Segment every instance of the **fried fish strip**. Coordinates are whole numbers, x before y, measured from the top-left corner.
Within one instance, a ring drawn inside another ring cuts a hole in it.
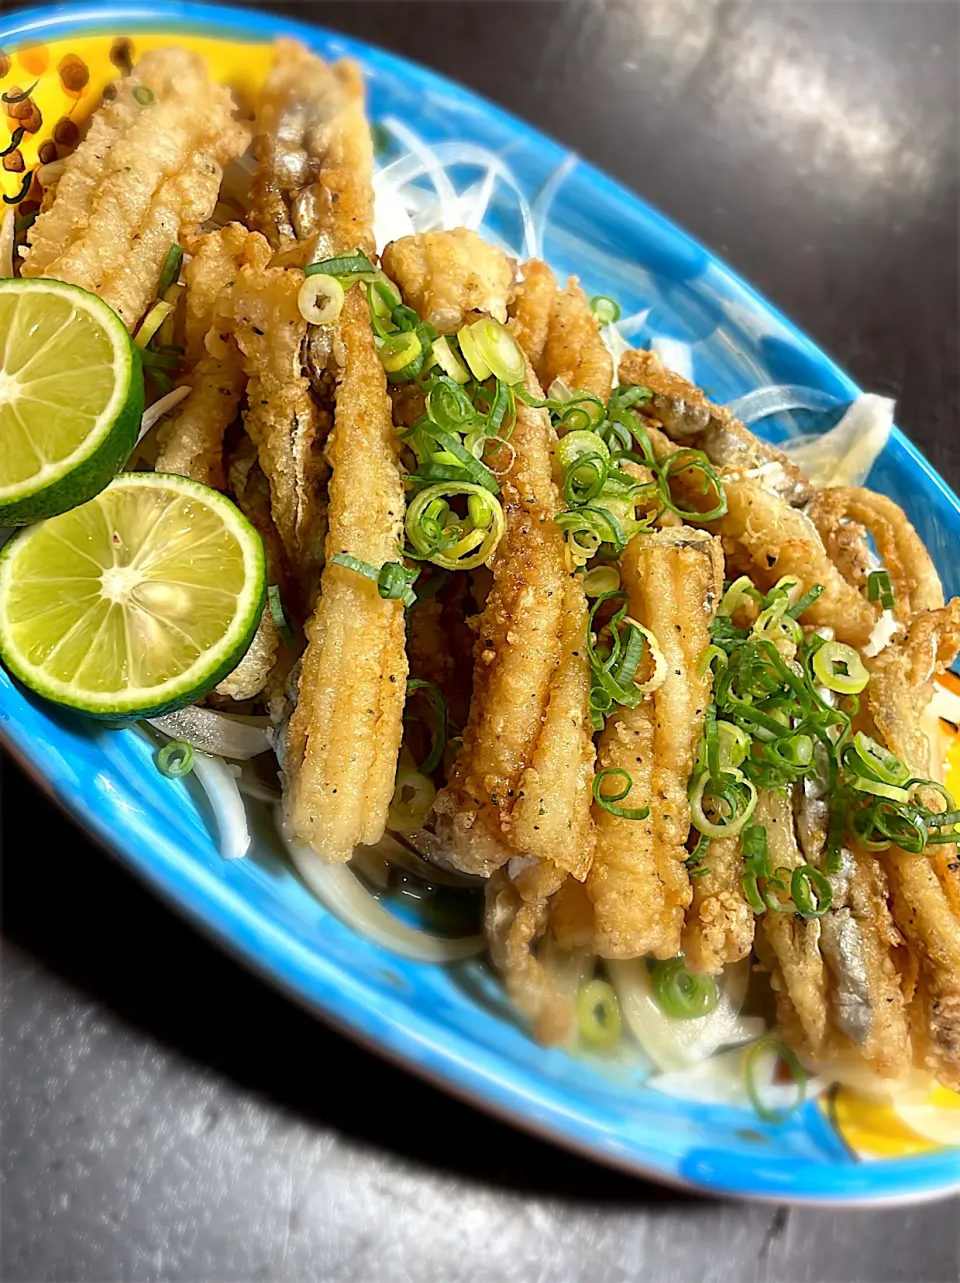
[[[560,1043],[567,1037],[573,1022],[573,1004],[553,980],[534,952],[535,943],[548,927],[550,898],[560,886],[564,874],[547,862],[540,861],[535,866],[522,870],[513,881],[504,868],[493,874],[486,886],[485,926],[494,963],[504,976],[507,989],[512,1001],[530,1019],[537,1039],[546,1044]]]
[[[743,890],[743,866],[739,839],[718,839],[710,844],[704,862],[708,872],[691,880],[692,897],[683,932],[682,945],[684,955],[692,970],[709,974],[719,974],[726,964],[738,961],[749,954],[754,938],[754,916]]]
[[[625,353],[621,360],[619,375],[621,384],[637,384],[649,388],[653,394],[651,401],[638,408],[661,424],[667,436],[678,444],[702,449],[715,466],[735,471],[739,475],[760,472],[765,486],[792,504],[805,504],[814,491],[806,477],[787,456],[759,439],[724,409],[711,403],[699,388],[666,368],[654,352],[634,350]]]
[[[381,599],[375,583],[333,562],[333,556],[344,551],[377,566],[396,558],[402,535],[404,503],[391,409],[383,371],[374,344],[367,303],[359,289],[346,294],[339,332],[336,419],[328,450],[331,466],[329,526],[320,600],[307,630],[309,642],[301,671],[298,702],[287,731],[284,767],[289,783],[284,809],[293,834],[328,860],[349,861],[354,845],[374,843],[382,836],[393,791],[401,735],[407,671],[403,607],[401,601]]]
[[[721,475],[728,506],[727,513],[712,526],[720,534],[730,570],[746,571],[761,590],[769,590],[783,575],[797,578],[804,592],[818,583],[825,591],[803,614],[802,622],[816,626],[831,626],[839,640],[861,648],[867,644],[880,612],[844,578],[830,558],[811,519],[754,479]]]
[[[479,619],[471,709],[460,750],[447,786],[436,800],[438,832],[443,832],[455,862],[465,871],[488,875],[514,854],[528,854],[514,845],[511,815],[527,768],[547,772],[536,791],[530,778],[531,795],[542,796],[544,783],[555,780],[564,797],[542,802],[551,819],[551,832],[562,832],[561,812],[573,800],[560,770],[537,752],[547,753],[551,737],[569,752],[569,738],[561,734],[558,722],[575,689],[582,690],[582,645],[564,655],[565,633],[582,615],[582,608],[572,609],[563,537],[553,520],[562,506],[551,472],[553,432],[546,412],[518,403],[512,440],[512,462],[500,479],[506,527],[492,565],[493,584]],[[582,868],[582,851],[566,849],[554,853],[560,868]],[[530,372],[526,388],[538,398],[541,390]],[[533,825],[524,822],[521,829],[528,838]],[[587,721],[579,732],[589,739]],[[583,767],[579,751],[572,760]]]
[[[620,807],[651,807],[645,820],[626,819],[594,806],[594,816],[598,831],[597,852],[587,885],[596,913],[595,949],[603,957],[628,958],[651,954],[665,959],[680,953],[684,914],[692,895],[684,862],[691,819],[687,792],[710,694],[711,671],[696,671],[709,642],[709,627],[722,591],[723,567],[718,542],[705,532],[686,528],[672,528],[633,537],[621,560],[622,579],[629,598],[630,615],[656,635],[666,664],[667,677],[651,698],[632,709],[618,705],[598,739],[598,768],[625,770],[633,784]]]
[[[383,269],[399,287],[406,303],[442,333],[454,333],[475,313],[487,313],[503,323],[507,317],[507,306],[513,292],[514,268],[504,253],[468,228],[458,228],[450,231],[433,231],[401,238],[385,247],[382,257]]]
[[[597,320],[591,311],[585,294],[575,277],[570,277],[564,290],[558,290],[555,278],[547,265],[536,259],[523,264],[521,282],[510,310],[515,334],[527,353],[541,386],[547,390],[556,378],[572,389],[588,389],[605,402],[609,399],[612,385],[612,360],[601,338]]]
[[[232,335],[219,336],[217,308],[221,292],[231,285],[246,261],[267,250],[262,241],[237,222],[198,238],[190,247],[192,257],[185,267],[185,349],[182,380],[193,390],[160,434],[161,447],[156,466],[158,471],[181,474],[221,490],[226,482],[222,457],[224,432],[236,417],[247,380],[240,354]],[[211,352],[206,347],[207,336],[211,335]]]
[[[67,160],[52,208],[38,218],[31,233],[31,248],[20,269],[23,276],[45,276],[70,282],[100,295],[132,331],[155,297],[161,271],[170,247],[213,213],[225,163],[242,152],[248,139],[244,127],[234,119],[230,92],[210,82],[203,59],[181,48],[169,48],[147,52],[131,75],[116,82],[116,97],[97,111],[87,138]],[[153,95],[144,106],[133,95]]]
[[[776,993],[779,1019],[785,1034],[800,1049],[820,1058],[825,1052],[829,1035],[828,1010],[828,972],[820,949],[821,923],[817,918],[807,918],[791,913],[769,910],[758,919],[756,941],[758,955],[771,974],[771,983]],[[804,863],[796,838],[791,797],[786,791],[761,790],[751,823],[765,827],[771,866],[775,870],[782,868],[792,871]]]
[[[257,446],[261,467],[270,484],[273,517],[289,562],[308,587],[315,583],[322,561],[326,516],[322,485],[326,475],[323,449],[332,424],[331,404],[318,404],[301,364],[301,354],[307,338],[307,323],[300,314],[296,298],[304,276],[299,270],[250,263],[240,269],[230,295],[232,331],[241,352],[248,381],[245,428]]]
[[[891,885],[894,921],[920,961],[921,981],[914,1001],[919,1060],[949,1086],[960,1089],[960,877],[954,844],[941,844],[919,857],[893,847],[881,856]],[[916,615],[904,639],[893,642],[868,663],[872,677],[864,693],[864,707],[869,719],[867,728],[904,761],[914,776],[930,779],[930,748],[920,720],[932,690],[932,678],[952,662],[960,646],[960,599],[953,599],[945,608]],[[934,809],[942,809],[943,801],[931,789],[923,800]]]
[[[824,540],[840,538],[850,522],[866,528],[873,537],[878,555],[890,575],[895,595],[894,613],[905,624],[919,611],[936,610],[944,605],[941,581],[928,551],[901,508],[886,496],[859,487],[836,487],[817,492],[806,510]]]
[[[373,254],[372,140],[365,116],[362,74],[357,64],[347,59],[329,65],[293,39],[279,39],[274,64],[265,83],[258,108],[258,132],[254,148],[259,162],[251,189],[250,225],[264,234],[274,249],[289,248],[294,241],[302,247],[288,261],[300,265],[357,249]]]

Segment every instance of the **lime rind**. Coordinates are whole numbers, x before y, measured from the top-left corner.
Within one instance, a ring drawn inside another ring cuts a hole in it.
[[[0,550],[0,656],[5,666],[31,690],[53,703],[103,720],[162,715],[196,702],[236,668],[253,640],[266,604],[266,564],[262,540],[258,532],[227,497],[203,484],[178,475],[157,473],[126,473],[112,482],[113,486],[167,488],[195,498],[215,509],[235,536],[243,553],[244,581],[231,626],[215,646],[203,652],[189,668],[157,686],[126,688],[122,694],[106,693],[94,696],[39,670],[22,656],[8,625],[5,606],[8,590],[16,575],[17,557],[46,523],[39,523],[19,532]]]
[[[58,514],[88,501],[101,491],[122,468],[138,439],[145,398],[141,356],[125,327],[113,310],[96,296],[74,285],[47,279],[0,279],[0,293],[29,293],[55,295],[66,299],[77,309],[87,312],[110,336],[115,355],[113,393],[96,426],[70,455],[18,485],[0,488],[0,526],[20,526]]]

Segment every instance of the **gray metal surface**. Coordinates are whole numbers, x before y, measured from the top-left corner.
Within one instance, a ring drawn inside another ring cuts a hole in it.
[[[86,839],[8,762],[3,776],[2,1279],[146,1282],[272,1280],[619,1283],[623,1280],[809,1283],[960,1279],[960,1201],[880,1212],[792,1210],[690,1199],[601,1169],[495,1123],[352,1046],[249,976],[154,900]],[[869,388],[899,397],[899,422],[954,484],[960,486],[958,272],[958,122],[960,11],[953,2],[733,3],[639,0],[619,3],[403,3],[276,6],[378,42],[438,67],[525,116],[614,173],[727,257]]]

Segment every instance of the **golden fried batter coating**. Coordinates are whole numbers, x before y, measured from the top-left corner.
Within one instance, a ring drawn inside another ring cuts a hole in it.
[[[455,333],[475,313],[487,313],[502,322],[506,320],[508,303],[513,293],[514,267],[504,253],[468,228],[458,228],[451,231],[433,231],[405,237],[388,245],[383,252],[382,261],[385,272],[399,286],[405,302],[442,333]]]
[[[634,783],[620,807],[651,807],[645,820],[626,819],[594,806],[599,845],[587,885],[596,913],[595,948],[602,957],[629,958],[649,954],[665,959],[679,954],[684,915],[692,894],[684,862],[691,817],[687,793],[710,693],[711,671],[697,672],[709,640],[709,627],[722,590],[723,570],[718,541],[704,532],[684,528],[634,536],[621,561],[622,580],[629,597],[630,615],[656,635],[666,664],[666,679],[653,695],[635,708],[616,707],[599,738],[597,767],[625,769]]]
[[[514,333],[527,353],[541,386],[546,390],[558,378],[570,389],[588,389],[606,403],[610,395],[613,375],[612,360],[600,336],[599,325],[576,278],[570,277],[564,290],[558,290],[555,278],[547,265],[537,259],[524,264],[522,271],[523,278],[511,309]]]
[[[31,248],[20,269],[24,277],[46,276],[73,283],[102,296],[132,332],[155,296],[161,272],[170,247],[211,215],[217,200],[224,164],[244,151],[247,131],[233,118],[233,103],[227,90],[210,82],[203,59],[179,47],[147,52],[131,75],[116,81],[116,96],[96,111],[85,141],[67,158],[52,207],[38,218],[31,232]],[[152,95],[144,106],[133,95]]]
[[[683,932],[682,947],[685,958],[692,970],[709,974],[719,974],[725,965],[738,961],[748,955],[753,944],[755,923],[753,912],[744,894],[742,877],[744,868],[738,839],[718,839],[710,844],[704,862],[708,872],[691,880],[692,897]]]
[[[359,289],[347,292],[339,330],[340,366],[335,423],[328,451],[333,471],[329,489],[329,526],[320,600],[307,629],[309,641],[300,677],[298,702],[288,728],[284,766],[289,782],[284,808],[292,834],[328,860],[347,861],[355,845],[375,843],[382,836],[393,791],[401,736],[407,672],[403,603],[381,598],[374,582],[332,561],[337,553],[348,553],[377,567],[396,558],[402,535],[404,505],[390,401],[374,344],[367,303]]]
[[[303,253],[288,260],[300,265],[357,249],[373,254],[372,140],[365,116],[362,74],[357,64],[347,59],[329,65],[294,39],[279,39],[274,65],[265,83],[258,108],[258,131],[255,148],[259,163],[251,190],[250,224],[265,235],[275,249],[289,248],[291,242],[300,242]]]
[[[817,492],[806,511],[827,543],[828,538],[841,538],[851,522],[867,529],[873,537],[878,555],[890,575],[895,597],[894,614],[905,624],[919,611],[935,610],[943,605],[943,592],[940,579],[929,553],[901,508],[886,496],[859,487],[836,487]]]

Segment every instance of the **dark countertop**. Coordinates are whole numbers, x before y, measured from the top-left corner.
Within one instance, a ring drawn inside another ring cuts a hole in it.
[[[7,1280],[330,1280],[334,1283],[477,1283],[542,1279],[581,1283],[789,1280],[954,1280],[960,1277],[960,1200],[912,1209],[839,1213],[693,1199],[617,1175],[518,1134],[373,1058],[303,1013],[218,953],[87,841],[9,761],[4,769],[2,1215],[1,1279]],[[959,488],[958,172],[960,8],[939,2],[728,3],[723,0],[622,0],[618,3],[305,3],[275,7],[356,34],[433,65],[530,119],[627,183],[726,257],[869,389],[898,397],[900,425]]]

